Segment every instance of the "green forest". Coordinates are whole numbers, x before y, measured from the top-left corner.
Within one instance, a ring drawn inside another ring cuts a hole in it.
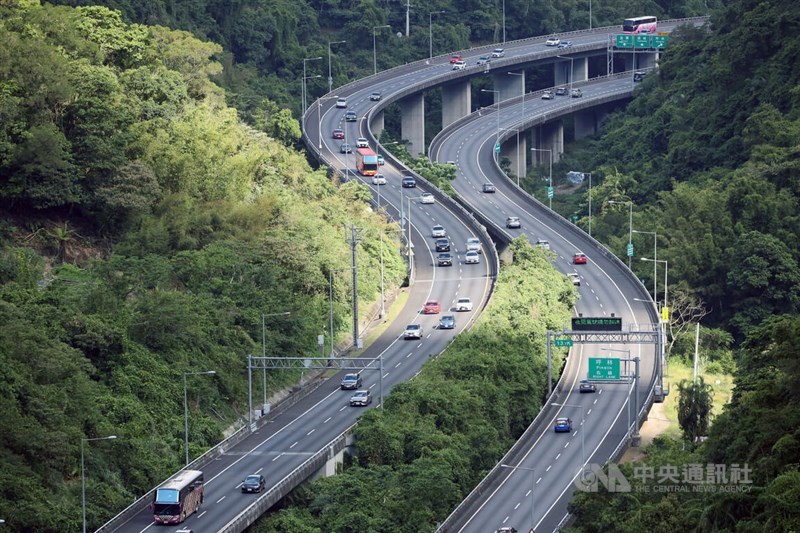
[[[434,55],[503,39],[501,1],[457,4],[444,0],[410,10],[410,36],[405,36],[405,3],[383,0],[362,2],[150,0],[70,1],[0,0],[0,310],[4,327],[0,329],[0,514],[11,531],[62,531],[80,528],[81,440],[116,435],[114,441],[86,442],[88,526],[98,526],[183,463],[183,380],[192,372],[215,370],[215,375],[188,376],[192,458],[217,442],[246,415],[246,355],[261,351],[262,315],[289,311],[289,316],[266,320],[267,353],[313,353],[318,334],[327,334],[328,275],[350,264],[343,227],[361,226],[359,297],[366,308],[379,295],[378,242],[383,234],[387,280],[396,288],[406,277],[396,229],[368,208],[369,192],[355,183],[340,184],[309,164],[299,147],[300,82],[304,57],[323,57],[309,64],[321,78],[308,85],[312,98],[326,92],[329,49],[334,87],[372,73],[373,35],[378,70],[427,57],[430,29]],[[658,441],[647,450],[648,464],[747,463],[753,468],[753,490],[743,494],[583,494],[572,503],[576,530],[654,531],[796,531],[800,529],[798,403],[800,274],[798,140],[800,136],[800,7],[790,0],[709,2],[593,2],[592,26],[616,24],[635,10],[664,18],[711,14],[709,28],[677,32],[656,73],[645,78],[631,103],[610,118],[600,135],[570,147],[558,169],[593,171],[593,235],[622,257],[627,243],[628,207],[606,203],[633,201],[633,228],[658,233],[658,258],[669,260],[672,358],[689,358],[693,348],[688,319],[703,321],[699,347],[705,363],[735,374],[736,389],[729,405],[715,416],[705,443]],[[299,488],[279,511],[256,526],[259,531],[427,531],[444,518],[524,430],[541,405],[543,332],[566,318],[577,294],[540,251],[515,241],[515,264],[502,269],[494,302],[471,333],[460,337],[414,381],[396,388],[383,411],[369,410],[358,427],[359,454],[344,474]],[[529,3],[505,0],[506,40],[588,27],[588,1]],[[350,318],[348,276],[333,274],[335,340],[346,340]],[[588,200],[586,188],[556,206],[586,228]],[[270,391],[296,382],[297,374],[270,373]],[[651,256],[652,236],[635,235],[636,257]],[[636,261],[632,267],[648,287],[652,282],[652,264]]]

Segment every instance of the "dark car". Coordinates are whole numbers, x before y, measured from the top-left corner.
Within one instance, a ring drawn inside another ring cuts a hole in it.
[[[451,248],[450,240],[446,238],[437,239],[435,243],[435,248],[436,252],[449,252]]]
[[[362,379],[360,373],[356,372],[357,373],[350,373],[346,374],[342,380],[340,385],[341,389],[345,390],[349,390],[356,389],[360,388],[362,384]]]
[[[483,55],[478,58],[477,63],[478,65],[483,64],[491,62],[491,56],[489,55]]]
[[[633,81],[636,82],[641,82],[644,78],[646,76],[646,72],[640,71],[635,71],[633,77]]]
[[[353,122],[357,121],[357,114],[353,111],[347,111],[345,114],[345,120],[349,122]]]
[[[555,422],[554,429],[555,432],[571,432],[572,423],[571,419],[567,418],[557,418]]]
[[[572,47],[573,43],[570,41],[562,41],[556,46],[559,48],[567,48]]]
[[[353,153],[352,152],[352,148],[350,144],[346,143],[340,145],[340,153],[345,154]]]
[[[579,393],[591,393],[596,392],[596,387],[594,383],[592,383],[588,380],[581,380],[579,386]]]
[[[416,186],[416,181],[414,177],[412,176],[404,176],[402,179],[402,187],[405,188],[415,188]]]
[[[455,316],[451,314],[447,314],[442,316],[439,322],[439,329],[454,329],[455,325]]]
[[[494,184],[490,182],[486,182],[484,183],[483,184],[482,189],[484,193],[494,193],[496,189],[495,188]]]
[[[437,257],[437,266],[452,266],[453,259],[451,253],[440,253]]]
[[[253,474],[247,476],[243,481],[241,485],[241,492],[246,493],[260,493],[265,487],[266,482],[264,476],[260,474]]]
[[[556,89],[555,94],[558,96],[564,96],[568,95],[568,91],[566,87],[560,87]]]

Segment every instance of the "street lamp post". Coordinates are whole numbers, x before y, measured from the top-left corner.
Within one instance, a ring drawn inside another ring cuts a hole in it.
[[[574,71],[574,58],[570,57],[565,57],[556,55],[557,58],[567,60],[567,58],[570,62],[569,81],[570,99],[572,94]]]
[[[502,26],[503,24],[502,33],[502,41],[504,45],[506,41],[506,19],[505,4],[505,0],[503,0],[502,5]]]
[[[187,381],[187,376],[192,375],[212,375],[217,373],[211,369],[211,371],[193,372],[183,372],[184,390],[184,406],[185,428],[185,464],[189,465],[189,456],[188,433],[188,404]]]
[[[81,438],[80,442],[81,450],[81,471],[82,493],[82,529],[83,533],[86,533],[86,507],[85,484],[85,473],[84,450],[84,443],[87,442],[103,440],[112,440],[118,437],[114,435],[110,435],[110,436],[94,438]],[[0,521],[0,523],[4,523],[4,521]]]
[[[302,112],[304,116],[307,108],[307,99],[305,81],[307,78],[306,69],[307,71],[307,61],[320,60],[323,58],[321,57],[317,57],[313,58],[303,58],[303,68],[302,91]]]
[[[303,92],[306,98],[307,98],[307,80],[310,79],[320,78],[323,76],[319,75],[313,75],[311,76],[304,76],[303,79]],[[301,125],[304,131],[305,129],[305,112],[301,117]]]
[[[445,13],[444,9],[443,11],[438,11],[430,12],[429,15],[429,60],[433,59],[432,58],[432,19],[433,15]]]
[[[346,43],[344,39],[342,41],[328,42],[328,79],[329,93],[332,92],[332,86],[333,80],[332,76],[331,57],[331,45]]]
[[[380,228],[380,279],[381,305],[379,317],[382,318],[386,315],[385,306],[384,279],[384,268],[383,245],[383,228]],[[377,209],[380,214],[381,207],[381,184],[376,184],[378,201],[377,202]]]
[[[654,302],[657,301],[657,260],[658,262],[657,253],[657,232],[633,230],[632,233],[648,234],[652,234],[654,237],[654,257],[653,266],[654,270],[653,289],[653,298]]]
[[[589,201],[588,203],[589,217],[588,233],[591,238],[592,230],[592,174],[590,171],[589,176]]]
[[[548,152],[550,157],[549,158],[549,187],[548,191],[549,209],[552,210],[552,198],[551,193],[553,185],[552,184],[552,149],[545,149],[531,148],[532,151],[537,151]]]
[[[377,74],[377,66],[376,45],[376,30],[383,28],[390,28],[390,25],[380,25],[373,27],[373,58],[374,70],[374,74]]]
[[[520,171],[521,173],[520,166],[521,159],[519,156],[519,135],[520,131],[519,128],[503,128],[503,131],[516,131],[517,153],[517,173],[516,171],[517,177],[517,186],[520,187]]]
[[[535,486],[535,474],[536,470],[533,468],[518,466],[509,465],[501,463],[500,466],[504,468],[508,468],[514,470],[523,470],[531,472],[531,492],[530,490],[531,502],[530,510],[531,518],[531,522],[530,531],[533,532],[535,524],[535,512],[534,514],[535,500],[534,494]]]
[[[262,358],[266,359],[266,338],[265,319],[269,317],[287,316],[291,313],[287,311],[286,312],[282,312],[267,314],[262,314]],[[262,412],[266,412],[268,408],[267,393],[266,364],[262,364],[262,379],[263,399]]]
[[[661,381],[663,377],[663,366],[666,362],[666,343],[667,327],[669,319],[668,294],[668,260],[663,260],[651,259],[642,257],[641,260],[646,261],[652,261],[658,263],[664,263],[665,267],[664,282],[664,301],[662,311],[661,323],[662,327],[662,340],[661,345],[662,351],[661,356],[658,360],[658,367],[657,374],[662,394],[663,392],[663,381]]]
[[[623,201],[625,202],[610,200],[606,202],[609,204],[629,205],[629,237],[628,248],[626,252],[628,259],[628,268],[631,269],[631,259],[633,251],[632,248],[632,235],[633,231],[632,226],[632,215],[633,201]]]
[[[500,122],[500,90],[481,89],[481,92],[489,92],[497,94],[497,108],[496,112],[497,116],[497,122],[496,143],[494,149],[495,161],[498,162],[499,160],[499,144]]]
[[[329,358],[333,359],[334,355],[334,336],[333,313],[333,286],[332,282],[334,273],[347,270],[351,270],[354,268],[352,267],[346,267],[335,269],[329,270],[329,298],[330,312],[329,316],[330,324],[330,349]]]
[[[323,100],[326,100],[336,98],[338,99],[338,95],[334,96],[322,97],[317,100],[318,106],[318,147],[320,151],[322,148],[322,142],[321,121],[321,104]]]

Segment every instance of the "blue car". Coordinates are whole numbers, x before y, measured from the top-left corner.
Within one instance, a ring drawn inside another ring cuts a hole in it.
[[[557,418],[555,422],[554,429],[555,432],[571,432],[572,421],[568,418]]]

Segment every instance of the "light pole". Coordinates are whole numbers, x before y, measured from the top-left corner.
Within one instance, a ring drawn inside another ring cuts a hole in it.
[[[380,280],[381,304],[379,318],[383,318],[386,314],[385,307],[384,278],[384,269],[383,246],[383,228],[380,228]],[[380,214],[381,207],[381,184],[376,184],[378,201],[377,202],[377,209]]]
[[[516,131],[517,153],[517,173],[516,171],[517,177],[517,186],[520,187],[520,165],[521,159],[519,156],[519,128],[503,128],[504,131]]]
[[[535,501],[534,495],[535,485],[535,474],[536,470],[533,468],[503,464],[501,462],[500,466],[504,468],[508,468],[514,470],[523,470],[531,472],[531,489],[530,493],[531,499],[531,504],[530,508],[531,514],[531,521],[530,532],[534,531],[535,521],[535,515],[534,511]]]
[[[552,406],[561,407],[570,407],[580,409],[582,414],[581,430],[582,444],[582,460],[581,471],[583,472],[584,467],[586,462],[585,447],[585,440],[584,435],[586,431],[585,424],[585,415],[586,411],[585,407],[576,404],[560,403],[551,403]]]
[[[377,74],[377,66],[376,45],[376,30],[383,28],[390,28],[390,25],[380,25],[373,27],[373,58],[374,70],[374,74]]]
[[[333,313],[333,274],[337,272],[348,270],[352,270],[352,266],[329,270],[329,297],[330,313],[329,317],[330,323],[330,351],[329,358],[333,359],[334,355],[334,336]]]
[[[502,23],[503,27],[502,32],[502,41],[504,45],[506,41],[506,27],[505,6],[505,0],[503,0],[502,5]]]
[[[531,148],[532,152],[533,151],[549,152],[549,186],[548,191],[549,209],[552,210],[552,198],[553,194],[552,175],[552,149],[545,149]]]
[[[631,269],[631,258],[633,254],[632,233],[633,233],[632,224],[632,214],[633,202],[629,200],[624,202],[620,201],[608,200],[607,203],[610,204],[629,205],[629,241],[628,246],[626,252],[628,259],[628,268]]]
[[[589,30],[593,29],[592,28],[592,0],[589,0]]]
[[[269,317],[287,316],[291,313],[287,311],[288,312],[282,312],[267,314],[262,314],[262,358],[266,359],[266,338],[265,319]],[[267,411],[267,390],[266,369],[266,365],[264,361],[262,361],[262,375],[263,379],[262,382],[263,396],[262,413]]]
[[[522,105],[522,117],[524,120],[525,112],[525,76],[524,72],[517,73],[508,71],[507,74],[514,76],[520,76],[522,79],[521,89]]]
[[[322,142],[321,121],[321,104],[323,100],[326,100],[336,98],[338,99],[338,95],[334,96],[322,97],[317,100],[318,106],[318,147],[320,151],[322,148]]]
[[[303,79],[303,91],[305,95],[306,99],[307,97],[307,80],[310,79],[320,78],[323,76],[319,75],[314,75],[310,76],[304,76]],[[305,130],[305,111],[301,117],[301,125]]]
[[[500,90],[481,89],[481,92],[490,92],[496,94],[497,103],[497,111],[496,109],[497,117],[497,124],[496,143],[494,148],[495,160],[496,162],[499,161],[499,144],[500,122]]]
[[[656,263],[664,263],[665,267],[664,282],[664,302],[661,315],[662,335],[662,339],[661,346],[662,350],[661,357],[658,361],[658,370],[657,374],[660,381],[662,378],[662,367],[666,362],[666,343],[667,327],[669,320],[668,293],[668,260],[663,260],[651,259],[642,257],[641,261],[652,261]],[[663,382],[659,381],[661,388],[662,393],[663,391]]]
[[[588,233],[591,238],[592,230],[592,174],[590,171],[589,176],[589,201],[588,203],[589,217]]]
[[[329,93],[332,92],[332,86],[333,80],[332,76],[331,57],[331,45],[346,43],[344,39],[342,41],[328,42],[328,79]]]
[[[110,436],[94,438],[81,438],[80,444],[81,446],[81,471],[82,493],[82,529],[83,533],[86,533],[86,507],[85,484],[85,473],[84,450],[84,443],[87,442],[103,440],[112,440],[118,437],[114,435],[110,435]],[[4,523],[4,521],[0,521],[0,523]]]
[[[574,70],[574,58],[570,57],[565,57],[557,55],[555,56],[556,58],[567,60],[567,58],[570,62],[569,81],[570,97],[571,99]]]
[[[655,232],[633,230],[632,233],[648,234],[652,234],[654,237],[654,257],[653,266],[654,270],[653,289],[653,298],[654,302],[657,301],[657,244],[657,233]]]
[[[665,265],[664,286],[664,302],[663,307],[668,309],[668,302],[667,298],[668,294],[668,278],[667,280],[668,272],[668,260],[663,260],[653,259],[642,257],[641,260],[644,261],[649,261],[657,263],[662,263]]]
[[[211,371],[193,372],[183,372],[184,390],[184,404],[185,426],[185,464],[189,465],[189,456],[188,433],[188,405],[187,382],[187,376],[192,375],[212,375],[217,373],[211,369]]]
[[[302,110],[304,116],[307,108],[307,100],[305,82],[307,78],[306,72],[307,68],[307,61],[320,60],[323,58],[321,57],[317,57],[313,58],[303,58],[303,68],[302,91]]]
[[[444,9],[443,11],[438,11],[430,12],[429,15],[429,60],[433,59],[432,58],[432,19],[433,15],[445,13]]]

